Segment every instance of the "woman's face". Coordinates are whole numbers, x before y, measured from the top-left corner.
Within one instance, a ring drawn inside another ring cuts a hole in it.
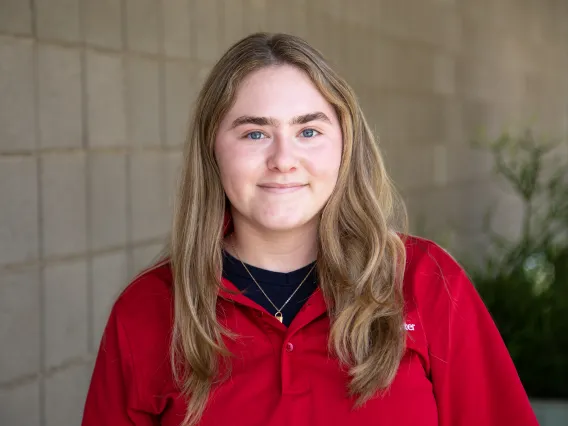
[[[250,74],[242,83],[237,91],[235,102],[220,124],[215,143],[215,154],[220,169],[222,183],[226,194],[231,203],[234,220],[245,220],[252,226],[268,230],[288,230],[301,227],[315,220],[331,194],[336,183],[341,160],[342,146],[342,133],[338,118],[332,106],[327,102],[303,71],[288,65],[263,68]]]

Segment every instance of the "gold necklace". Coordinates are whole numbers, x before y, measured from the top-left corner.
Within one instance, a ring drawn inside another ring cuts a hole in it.
[[[253,281],[276,311],[274,316],[283,324],[283,316],[282,311],[296,293],[307,279],[315,268],[315,263],[312,267],[308,273],[302,281],[290,296],[280,308],[276,306],[265,292],[256,280],[240,257],[236,248],[231,239],[230,243],[238,259],[241,263]]]

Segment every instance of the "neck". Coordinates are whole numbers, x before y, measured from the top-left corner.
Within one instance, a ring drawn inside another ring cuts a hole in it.
[[[256,267],[276,272],[290,272],[301,268],[316,260],[317,254],[317,222],[309,223],[302,227],[293,230],[277,231],[269,231],[256,228],[249,223],[233,216],[234,233],[227,237],[225,248],[229,253],[246,263]]]

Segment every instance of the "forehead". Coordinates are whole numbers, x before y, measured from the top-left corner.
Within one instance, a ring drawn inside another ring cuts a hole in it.
[[[334,115],[334,110],[304,71],[289,65],[279,65],[264,68],[254,71],[244,79],[237,90],[235,101],[226,118],[233,118],[242,114],[264,116],[270,116],[278,118],[285,118],[317,111],[321,111],[328,114]]]

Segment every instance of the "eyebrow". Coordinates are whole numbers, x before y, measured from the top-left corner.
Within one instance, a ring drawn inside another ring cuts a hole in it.
[[[243,116],[241,116],[234,120],[230,128],[233,129],[241,125],[246,124],[253,124],[261,126],[266,126],[270,125],[275,127],[279,126],[280,122],[272,117]],[[290,125],[305,124],[309,122],[316,121],[323,121],[331,124],[331,121],[327,115],[320,111],[293,117],[290,121]]]

